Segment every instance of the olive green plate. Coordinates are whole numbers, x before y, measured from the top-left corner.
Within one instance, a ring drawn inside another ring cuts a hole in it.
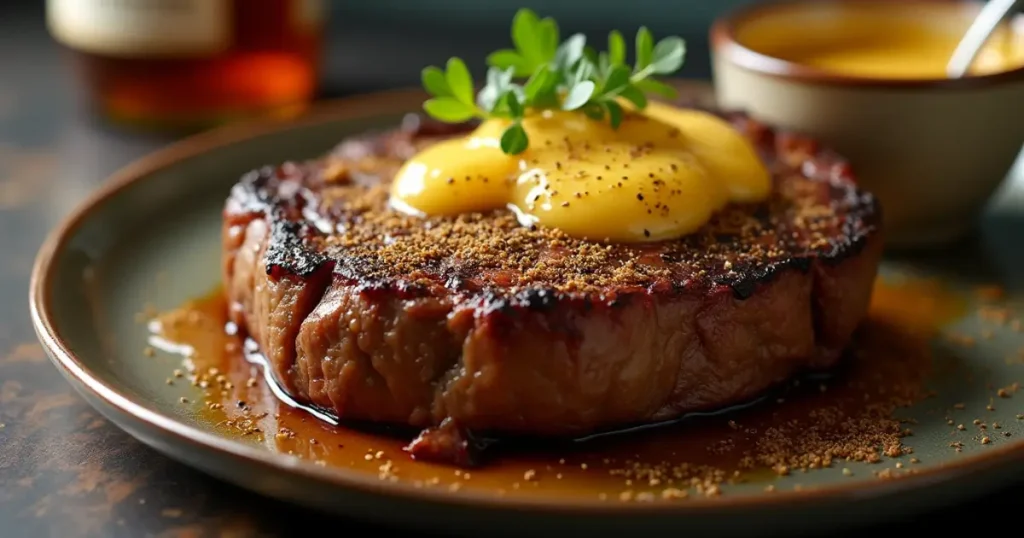
[[[1001,401],[984,419],[1001,423],[1010,436],[992,435],[993,442],[984,445],[965,434],[962,453],[949,448],[955,433],[942,416],[927,410],[963,402],[967,408],[954,418],[967,423],[990,402],[994,388],[1024,380],[1024,365],[1007,360],[1024,347],[1024,334],[1004,328],[972,347],[953,350],[979,383],[945,391],[909,416],[918,419],[913,440],[918,473],[880,481],[864,468],[852,464],[853,476],[844,475],[840,466],[779,479],[775,493],[765,493],[763,484],[730,486],[720,498],[648,503],[601,502],[596,497],[500,497],[477,492],[419,489],[405,482],[390,483],[364,471],[323,467],[219,434],[178,399],[190,389],[164,383],[173,356],[144,357],[147,331],[135,318],[147,303],[167,310],[211,290],[219,280],[219,211],[229,188],[243,172],[260,165],[314,156],[332,147],[341,137],[369,128],[391,126],[423,101],[419,92],[398,92],[342,100],[295,122],[237,126],[200,135],[151,156],[121,171],[63,222],[42,246],[32,280],[29,302],[36,331],[56,366],[87,400],[120,427],[163,453],[225,480],[276,497],[344,514],[430,529],[471,533],[586,532],[604,535],[672,530],[735,534],[754,528],[784,532],[841,529],[950,504],[1020,479],[1024,470],[1024,422],[1015,416],[1024,412],[1024,393]],[[885,271],[910,271],[949,278],[967,294],[975,284],[1002,284],[1013,302],[1024,293],[1024,212],[1015,212],[1017,190],[1007,189],[986,217],[978,238],[941,254],[886,260]],[[978,334],[980,320],[972,312],[953,322],[951,329]]]

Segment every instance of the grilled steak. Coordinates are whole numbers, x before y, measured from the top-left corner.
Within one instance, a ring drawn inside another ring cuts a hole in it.
[[[410,426],[425,431],[408,448],[415,456],[467,463],[471,434],[577,436],[743,403],[803,370],[834,366],[867,310],[882,249],[880,210],[874,197],[858,189],[846,162],[808,139],[770,129],[739,113],[725,116],[754,142],[773,172],[774,193],[766,204],[728,206],[698,233],[679,240],[647,245],[604,244],[571,238],[555,230],[523,227],[506,211],[441,218],[415,218],[388,209],[388,182],[403,161],[425,145],[470,129],[470,125],[450,126],[412,116],[399,128],[350,138],[319,159],[265,167],[246,174],[231,192],[223,212],[223,278],[233,321],[261,347],[280,385],[296,399],[345,419]]]

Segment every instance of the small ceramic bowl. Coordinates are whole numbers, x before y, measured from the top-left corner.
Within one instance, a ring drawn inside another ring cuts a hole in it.
[[[713,73],[718,103],[725,108],[744,109],[759,119],[815,137],[848,157],[861,183],[878,196],[884,210],[889,247],[930,246],[952,242],[968,234],[989,200],[1011,170],[1024,145],[1024,68],[974,74],[961,79],[947,79],[942,73],[915,75],[913,61],[907,69],[869,74],[823,68],[812,62],[796,62],[782,51],[804,50],[816,53],[836,45],[841,37],[857,40],[834,30],[837,22],[849,17],[885,14],[893,35],[902,35],[900,24],[928,24],[930,31],[947,32],[953,44],[973,20],[982,3],[935,0],[779,0],[745,7],[717,20],[711,30]],[[1024,13],[1011,19],[997,42],[1024,55]],[[979,56],[978,64],[991,57]]]

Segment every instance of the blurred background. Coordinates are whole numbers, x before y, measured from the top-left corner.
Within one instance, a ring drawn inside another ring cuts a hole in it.
[[[442,64],[453,54],[464,58],[477,77],[484,75],[486,53],[511,45],[509,30],[513,13],[524,6],[558,19],[563,37],[578,31],[604,45],[609,30],[619,28],[630,40],[640,24],[646,24],[658,38],[673,33],[687,39],[688,55],[680,77],[709,78],[707,33],[710,22],[721,13],[752,0],[557,0],[516,2],[508,0],[246,0],[246,9],[218,15],[235,28],[234,36],[224,36],[222,52],[204,53],[201,60],[164,60],[159,56],[211,32],[188,22],[188,15],[168,13],[142,20],[134,5],[229,5],[234,2],[104,2],[69,0],[3,0],[0,4],[0,180],[10,185],[11,174],[38,150],[45,150],[50,163],[64,162],[80,180],[71,183],[84,188],[130,160],[193,131],[259,112],[293,114],[309,102],[390,87],[418,86],[420,69],[429,64]],[[104,4],[109,13],[99,16],[90,7]],[[75,199],[79,195],[62,190],[61,197]],[[238,110],[238,103],[248,104],[252,110]]]
[[[460,55],[472,66],[479,67],[486,52],[509,45],[509,27],[512,16],[518,7],[532,7],[540,14],[556,17],[565,35],[577,31],[604,42],[609,30],[617,28],[629,35],[641,24],[646,24],[656,35],[677,34],[687,39],[690,51],[683,76],[705,76],[708,72],[706,33],[711,20],[720,13],[752,0],[633,0],[626,2],[611,0],[549,0],[542,2],[499,0],[439,0],[427,2],[415,0],[269,0],[257,0],[248,2],[250,10],[266,9],[270,13],[280,4],[320,4],[327,20],[323,30],[323,86],[326,92],[332,92],[418,83],[419,68],[429,63],[443,61],[450,55]],[[49,60],[54,49],[44,27],[45,2],[41,0],[6,0],[0,3],[0,15],[4,28],[3,43],[24,45],[19,50],[40,60]]]
[[[752,0],[632,0],[626,3],[610,0],[550,0],[543,2],[515,2],[507,0],[441,0],[426,2],[415,0],[255,0],[246,2],[248,11],[238,23],[243,33],[234,38],[258,43],[264,49],[277,47],[299,51],[298,37],[274,35],[289,31],[281,10],[303,10],[314,24],[307,29],[308,53],[318,71],[313,82],[316,99],[389,87],[418,85],[420,69],[429,64],[441,64],[452,55],[463,57],[478,76],[483,76],[485,54],[510,45],[509,26],[515,10],[524,6],[558,19],[563,36],[583,31],[590,39],[605,43],[609,30],[617,28],[630,38],[640,24],[646,24],[657,37],[675,33],[687,39],[688,55],[680,76],[691,78],[709,77],[707,30],[713,17]],[[75,12],[75,2],[53,2],[51,8],[68,29],[56,35],[72,47],[62,47],[46,27],[46,3],[42,0],[6,0],[0,6],[0,91],[9,95],[19,89],[32,88],[30,99],[45,103],[51,114],[82,99],[88,84],[100,84],[95,64],[90,73],[82,73],[81,59],[72,52],[96,52],[96,36],[84,35],[82,14]],[[126,74],[146,57],[140,56],[120,67]],[[260,72],[281,77],[285,66]],[[18,108],[32,109],[34,103],[22,102]]]
[[[27,264],[47,228],[114,170],[147,153],[198,130],[258,113],[293,114],[311,102],[390,87],[418,86],[420,69],[429,64],[442,65],[453,54],[464,58],[477,77],[484,76],[486,53],[511,45],[510,22],[518,7],[530,7],[557,20],[563,37],[580,31],[603,46],[611,29],[621,29],[630,43],[639,25],[646,24],[658,39],[672,33],[687,39],[687,58],[679,77],[709,78],[707,32],[715,16],[753,0],[551,0],[540,2],[501,0],[246,0],[244,11],[229,7],[236,2],[183,1],[113,2],[70,0],[4,0],[0,2],[0,209],[33,209],[25,214],[8,213],[2,223],[8,230],[17,225],[34,232],[8,241],[24,242],[16,250]],[[199,43],[217,31],[201,24],[218,18],[235,32],[212,44],[221,52],[202,52],[197,59],[164,59],[166,51],[177,55],[190,44]],[[145,14],[138,6],[178,6],[179,13]],[[226,12],[194,16],[213,5],[229,6]],[[39,217],[37,209],[48,216],[46,224],[20,222]],[[47,203],[36,206],[34,196],[47,195]]]

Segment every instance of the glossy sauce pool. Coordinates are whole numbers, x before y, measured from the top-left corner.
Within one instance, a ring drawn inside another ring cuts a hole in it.
[[[804,377],[744,407],[713,414],[687,417],[669,424],[581,440],[523,442],[493,446],[481,467],[467,468],[414,460],[402,449],[416,432],[391,433],[349,425],[335,426],[307,410],[284,402],[264,379],[259,350],[233,332],[226,320],[226,306],[219,291],[155,318],[149,326],[164,341],[191,348],[190,356],[170,380],[194,384],[198,398],[183,403],[200,406],[203,417],[225,435],[256,442],[269,450],[298,456],[328,467],[341,467],[375,475],[383,481],[407,481],[417,487],[477,490],[503,496],[583,496],[614,501],[657,501],[719,495],[723,484],[758,481],[770,490],[775,476],[840,465],[846,460],[874,462],[892,458],[913,462],[904,439],[909,427],[899,417],[900,409],[928,396],[924,383],[932,365],[929,342],[943,323],[961,314],[965,305],[930,281],[876,285],[871,311],[842,368],[828,377]]]
[[[980,3],[968,2],[950,2],[862,0],[854,2],[799,2],[770,4],[738,25],[736,38],[743,46],[768,56],[824,72],[862,78],[905,79],[943,79],[947,77],[946,66],[963,35],[973,21]],[[972,75],[983,75],[1013,70],[1024,66],[1024,35],[1018,27],[1007,24],[998,27],[981,51],[971,70]]]

